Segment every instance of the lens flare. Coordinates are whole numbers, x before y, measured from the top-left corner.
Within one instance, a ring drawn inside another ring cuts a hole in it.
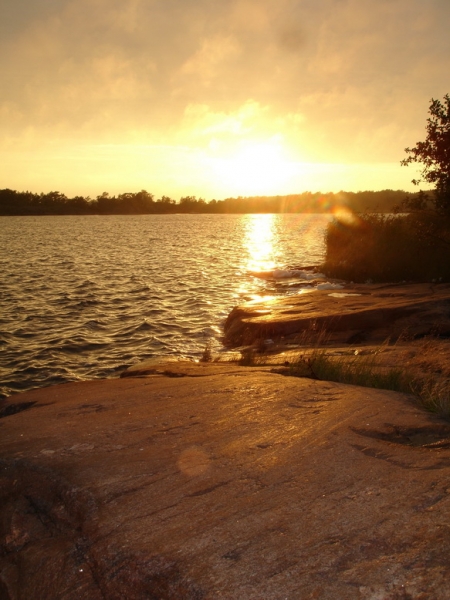
[[[191,447],[182,452],[177,462],[178,469],[184,474],[190,477],[198,476],[206,472],[210,465],[210,460],[207,454],[201,449],[197,447]]]
[[[339,207],[334,208],[333,213],[335,219],[345,225],[352,227],[356,227],[361,223],[360,219],[357,214],[350,209],[346,207],[342,206],[337,206]]]

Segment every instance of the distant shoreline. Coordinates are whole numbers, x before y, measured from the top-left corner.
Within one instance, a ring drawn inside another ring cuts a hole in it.
[[[355,212],[369,212],[390,213],[407,199],[417,195],[400,190],[367,191],[353,192],[308,192],[286,195],[241,197],[207,201],[193,196],[184,196],[178,201],[166,196],[156,199],[154,195],[144,190],[136,193],[127,193],[111,196],[106,192],[94,199],[89,197],[77,196],[70,198],[58,191],[38,194],[30,192],[20,192],[8,189],[0,189],[0,216],[120,215],[172,214],[328,214],[340,207],[345,207]]]

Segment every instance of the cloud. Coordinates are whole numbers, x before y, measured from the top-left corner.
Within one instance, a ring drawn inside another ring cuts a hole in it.
[[[405,146],[415,143],[422,136],[429,99],[446,94],[450,38],[446,29],[450,16],[449,0],[265,0],[36,0],[16,0],[0,6],[0,51],[7,59],[0,63],[0,149],[40,148],[48,144],[142,144],[191,145],[199,150],[212,144],[230,144],[248,135],[257,140],[279,136],[293,152],[307,160],[327,162],[400,161]]]
[[[214,78],[224,62],[239,56],[240,52],[239,43],[230,35],[225,36],[217,35],[210,38],[206,38],[202,40],[201,47],[181,66],[181,72],[190,77],[194,77],[201,80],[207,84]]]

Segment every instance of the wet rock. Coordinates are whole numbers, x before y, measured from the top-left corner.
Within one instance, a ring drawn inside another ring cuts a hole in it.
[[[234,365],[166,363],[121,379],[68,384],[24,393],[8,402],[35,402],[29,409],[12,414],[0,421],[0,598],[67,599],[247,599],[316,598],[327,599],[412,598],[444,600],[450,596],[450,426],[422,411],[405,395],[306,379],[284,377],[265,367],[241,368]],[[165,371],[185,377],[164,376]]]
[[[330,290],[317,290],[258,303],[248,303],[234,308],[227,319],[224,328],[226,345],[233,347],[248,345],[265,338],[279,339],[311,332],[325,332],[336,343],[354,343],[354,340],[375,341],[406,334],[416,338],[432,334],[446,337],[450,335],[450,284],[389,284],[379,285],[347,284],[344,291],[336,293]]]

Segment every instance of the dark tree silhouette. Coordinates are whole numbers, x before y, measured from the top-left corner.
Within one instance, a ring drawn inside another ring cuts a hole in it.
[[[413,162],[423,165],[421,173],[422,179],[411,181],[417,186],[423,181],[433,186],[432,204],[437,212],[450,216],[450,94],[445,94],[443,101],[431,99],[429,110],[430,116],[427,120],[426,130],[427,134],[425,141],[418,142],[414,148],[406,148],[405,151],[409,156],[400,162],[405,167]],[[405,203],[412,209],[422,209],[427,206],[429,197],[425,192],[421,192],[413,201]]]
[[[144,190],[137,192],[128,192],[112,196],[106,191],[94,198],[78,196],[69,198],[60,192],[54,191],[47,193],[20,192],[9,189],[0,189],[0,215],[115,215],[193,213],[198,214],[220,214],[285,213],[313,213],[330,211],[335,206],[339,206],[343,203],[355,212],[391,212],[406,197],[408,202],[412,203],[417,195],[398,190],[346,192],[342,191],[337,194],[330,192],[306,192],[281,196],[258,196],[229,198],[207,202],[203,199],[192,196],[183,196],[178,202],[165,195],[155,201],[154,195]]]

